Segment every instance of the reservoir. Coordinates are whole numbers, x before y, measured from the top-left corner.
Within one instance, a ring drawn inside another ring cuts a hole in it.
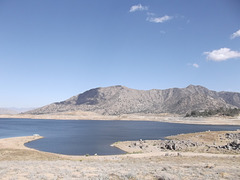
[[[240,129],[240,126],[218,125],[198,125],[182,124],[146,121],[106,121],[84,120],[50,120],[28,119],[8,119],[2,118],[0,121],[0,138],[4,138],[22,136],[31,136],[34,134],[38,134],[45,137],[43,138],[26,144],[27,147],[33,148],[42,151],[64,154],[71,155],[85,155],[87,154],[92,155],[96,153],[99,155],[104,155],[123,154],[124,152],[110,145],[115,142],[120,141],[137,140],[141,139],[146,140],[164,139],[164,137],[171,135],[175,135],[183,133],[191,133],[212,130],[210,131],[235,130]]]

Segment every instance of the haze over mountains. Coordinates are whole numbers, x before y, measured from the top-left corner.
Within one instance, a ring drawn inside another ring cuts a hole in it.
[[[150,114],[169,113],[184,114],[193,110],[217,109],[221,107],[226,108],[240,108],[240,93],[234,92],[219,92],[213,91],[201,86],[191,85],[185,88],[172,88],[164,90],[155,89],[149,90],[140,90],[132,89],[122,86],[115,86],[92,89],[61,102],[58,102],[27,112],[27,114],[48,114],[61,112],[78,111],[89,111],[105,115],[115,115],[139,113],[147,114],[152,113]]]
[[[18,112],[10,109],[4,108],[0,108],[0,114],[18,114]]]
[[[0,108],[0,114],[17,114],[21,113],[35,109],[36,108],[18,108],[13,107],[9,108]]]

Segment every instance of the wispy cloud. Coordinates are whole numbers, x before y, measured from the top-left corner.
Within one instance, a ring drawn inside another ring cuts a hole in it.
[[[134,5],[130,8],[129,12],[141,11],[145,11],[149,9],[148,8],[147,6],[143,6],[140,4],[136,5]]]
[[[232,51],[231,49],[227,48],[221,48],[218,50],[214,50],[210,52],[204,52],[205,55],[207,55],[207,59],[209,60],[218,61],[224,61],[230,59],[236,58],[240,58],[240,52],[236,51]]]
[[[197,68],[201,67],[196,63],[188,63],[187,66]]]
[[[170,20],[174,18],[175,17],[166,15],[161,17],[157,17],[155,13],[151,12],[148,11],[149,7],[148,9],[148,6],[143,6],[142,4],[139,4],[131,6],[130,10],[128,11],[130,12],[143,11],[147,11],[146,16],[147,14],[147,16],[146,20],[153,23],[163,23]]]
[[[155,23],[161,23],[171,20],[173,17],[166,15],[162,17],[149,17],[148,16],[147,21]]]
[[[193,67],[197,68],[201,67],[197,64],[196,63],[192,64]]]
[[[232,34],[230,38],[233,39],[238,38],[236,37],[240,37],[240,28],[239,30]]]

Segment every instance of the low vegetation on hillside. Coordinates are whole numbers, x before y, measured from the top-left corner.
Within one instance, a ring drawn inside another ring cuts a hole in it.
[[[192,111],[189,113],[187,113],[185,117],[198,117],[200,116],[205,117],[218,115],[221,116],[232,116],[230,117],[238,116],[240,113],[240,109],[238,108],[221,108],[223,107],[216,109],[215,110],[211,109],[202,111],[195,111],[197,110]]]

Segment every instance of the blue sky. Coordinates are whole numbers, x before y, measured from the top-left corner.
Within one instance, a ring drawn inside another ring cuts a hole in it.
[[[240,91],[240,0],[203,0],[199,1],[185,0],[91,0],[84,1],[78,0],[43,0],[39,1],[27,0],[0,0],[0,107],[37,107],[63,100],[92,88],[116,85],[122,85],[137,89],[165,89],[175,87],[185,87],[190,84],[201,85],[216,91]]]

